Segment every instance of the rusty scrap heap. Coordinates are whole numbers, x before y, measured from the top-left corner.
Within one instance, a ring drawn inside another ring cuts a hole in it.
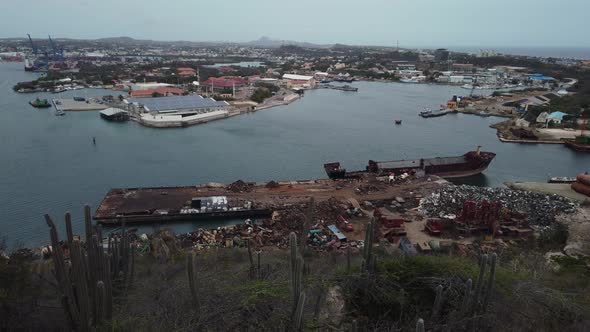
[[[227,188],[229,190],[236,193],[243,192],[249,192],[253,190],[254,184],[252,183],[247,183],[241,180],[238,180],[228,185]]]
[[[187,247],[196,246],[200,247],[219,246],[244,246],[248,239],[256,247],[274,246],[282,248],[288,246],[288,236],[292,231],[300,236],[304,231],[304,225],[307,219],[308,203],[294,205],[275,211],[272,217],[256,224],[249,221],[234,226],[222,227],[212,230],[205,230],[201,229],[177,236],[182,242],[182,246]],[[340,216],[346,213],[348,205],[333,198],[320,202],[314,207],[310,225],[306,228],[310,231],[308,243],[319,248],[340,248],[333,233],[329,230],[328,226],[334,224],[341,229],[345,229],[345,220]]]
[[[491,188],[462,185],[460,186],[447,186],[439,189],[422,200],[419,208],[429,216],[434,217],[444,217],[448,216],[455,217],[463,208],[466,201],[480,202],[486,201],[492,204],[498,204],[511,211],[522,213],[528,215],[528,222],[533,226],[548,226],[554,223],[556,215],[563,213],[571,213],[576,210],[577,204],[566,198],[558,195],[547,195],[525,191],[513,190],[505,188]]]

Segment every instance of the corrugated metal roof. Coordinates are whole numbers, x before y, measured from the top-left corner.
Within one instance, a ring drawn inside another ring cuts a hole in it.
[[[117,108],[108,108],[99,112],[107,116],[111,116],[120,113],[127,113],[127,111]]]
[[[313,76],[300,75],[296,74],[284,74],[283,77],[283,79],[297,80],[309,80],[313,78]]]
[[[229,104],[224,101],[217,101],[211,98],[204,98],[199,95],[189,95],[187,96],[175,96],[151,98],[129,98],[128,101],[132,103],[137,103],[143,105],[146,110],[160,112],[160,111],[175,110],[179,111],[197,109],[201,108],[220,107],[228,106]]]

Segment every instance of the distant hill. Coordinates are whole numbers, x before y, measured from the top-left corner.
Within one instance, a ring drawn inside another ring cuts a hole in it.
[[[108,43],[124,45],[134,45],[138,46],[153,45],[171,45],[197,47],[204,47],[230,45],[238,45],[269,48],[276,48],[287,45],[292,45],[307,48],[330,48],[334,46],[333,44],[317,44],[306,42],[302,42],[290,40],[284,40],[274,39],[264,36],[256,40],[247,42],[212,41],[167,41],[149,40],[137,39],[126,36],[119,36],[117,37],[109,37],[94,39],[84,39],[66,38],[54,37],[54,41],[81,41],[103,43]],[[11,41],[27,41],[27,38],[18,37],[14,38],[0,38],[0,40]],[[34,41],[44,42],[45,38],[33,38]]]
[[[244,43],[240,43],[240,44],[257,47],[273,48],[277,48],[286,45],[293,45],[301,47],[310,48],[329,48],[333,45],[321,44],[317,44],[305,42],[301,42],[289,40],[284,40],[272,39],[268,37],[264,36],[256,40]]]

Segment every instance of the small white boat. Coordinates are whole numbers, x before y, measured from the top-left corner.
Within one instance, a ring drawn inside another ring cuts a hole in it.
[[[550,183],[572,183],[576,182],[576,178],[572,177],[552,177],[547,181]]]
[[[62,116],[66,115],[65,111],[61,110],[57,110],[55,113],[56,116]]]

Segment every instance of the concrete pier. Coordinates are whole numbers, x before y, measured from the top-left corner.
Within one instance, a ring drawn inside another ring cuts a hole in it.
[[[108,106],[103,104],[98,103],[90,100],[79,101],[72,99],[53,99],[52,102],[56,110],[67,111],[90,111],[103,110],[108,108]]]

